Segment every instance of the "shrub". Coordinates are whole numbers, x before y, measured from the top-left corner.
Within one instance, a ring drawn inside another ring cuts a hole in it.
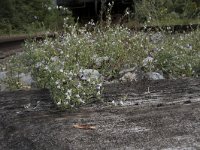
[[[0,3],[1,7],[0,14],[0,21],[1,19],[0,25],[2,34],[21,33],[38,32],[42,32],[42,30],[62,30],[63,20],[63,18],[67,16],[72,19],[71,14],[71,13],[68,9],[61,7],[56,7],[52,0],[34,0],[30,1],[24,0],[18,1],[12,0],[9,0],[5,1],[1,1]]]
[[[191,23],[191,18],[194,19],[199,19],[199,15],[200,9],[199,5],[197,1],[185,0],[159,0],[143,0],[141,1],[136,1],[135,8],[135,17],[139,22],[143,23],[152,24],[156,24],[160,25],[168,23],[169,25],[169,21],[172,24],[183,24],[181,23],[183,22],[187,24]],[[184,20],[181,22],[182,21],[179,20]]]
[[[102,28],[92,22],[91,22],[85,27],[78,28],[77,25],[69,25],[65,23],[66,32],[53,39],[46,38],[44,41],[36,42],[27,42],[25,45],[25,51],[19,54],[12,59],[7,66],[7,69],[11,75],[7,81],[14,87],[23,87],[16,78],[16,73],[19,74],[22,72],[29,73],[29,71],[36,82],[36,86],[40,88],[47,88],[50,90],[55,103],[61,108],[71,108],[80,106],[80,105],[89,103],[101,97],[103,80],[105,80],[111,77],[118,78],[120,71],[125,68],[137,67],[142,68],[147,72],[152,71],[162,71],[166,76],[171,77],[193,76],[195,77],[200,75],[199,67],[200,69],[200,41],[200,32],[199,30],[186,34],[180,34],[172,35],[168,33],[160,32],[156,33],[134,32],[122,26],[107,26]],[[144,65],[144,60],[151,57],[151,61]],[[88,28],[93,30],[89,33]],[[64,20],[67,22],[68,18]]]

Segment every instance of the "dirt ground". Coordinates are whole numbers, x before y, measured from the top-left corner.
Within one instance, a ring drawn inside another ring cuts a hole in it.
[[[0,149],[3,150],[84,150],[108,150],[133,150],[140,149],[147,150],[151,149],[180,150],[191,150],[200,149],[200,78],[194,79],[163,80],[159,81],[142,81],[137,83],[115,84],[106,85],[103,97],[105,103],[97,103],[88,105],[72,112],[61,112],[56,109],[52,103],[48,90],[33,90],[27,91],[5,92],[0,92]],[[96,129],[82,129],[74,128],[73,125],[82,125],[91,125]]]

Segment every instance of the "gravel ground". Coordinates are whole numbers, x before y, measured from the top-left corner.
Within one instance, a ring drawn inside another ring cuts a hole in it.
[[[200,149],[200,131],[199,127],[200,123],[200,78],[195,79],[166,80],[154,81],[145,81],[122,84],[111,84],[105,86],[104,99],[105,103],[97,103],[88,105],[72,112],[61,112],[56,109],[51,100],[48,90],[36,90],[9,92],[0,92],[0,149],[5,150],[67,150],[100,149],[118,150],[147,149],[168,149],[166,150],[176,149],[180,150],[187,149]],[[74,127],[74,125],[85,125],[93,126],[93,129],[79,129]]]

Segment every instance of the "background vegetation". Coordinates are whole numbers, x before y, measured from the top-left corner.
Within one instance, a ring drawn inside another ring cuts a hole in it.
[[[30,0],[32,1],[24,0],[1,0],[0,3],[1,8],[0,11],[0,34],[10,34],[17,33],[38,32],[43,31],[48,29],[53,30],[58,30],[62,29],[63,22],[63,18],[67,16],[71,17],[70,11],[65,8],[57,8],[53,0]],[[133,19],[138,22],[153,25],[179,24],[198,23],[200,22],[199,16],[200,12],[200,0],[136,0],[135,8],[135,12],[133,14]],[[69,20],[72,22],[73,19]]]
[[[200,7],[200,1],[198,0],[137,0],[135,7],[135,19],[139,21],[140,22],[150,24],[165,24],[163,25],[170,24],[184,24],[195,23],[199,23]]]
[[[66,9],[61,7],[59,8],[56,7],[52,0],[30,0],[32,1],[24,0],[1,0],[0,3],[1,8],[0,11],[0,34],[8,34],[20,32],[21,33],[26,32],[35,32],[44,30],[44,28],[53,30],[57,30],[61,28],[62,28],[63,22],[63,16],[70,16],[70,12]]]

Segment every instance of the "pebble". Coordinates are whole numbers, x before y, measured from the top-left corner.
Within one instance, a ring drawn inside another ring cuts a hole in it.
[[[145,74],[146,78],[150,80],[161,80],[165,79],[164,76],[157,72],[149,72]]]

